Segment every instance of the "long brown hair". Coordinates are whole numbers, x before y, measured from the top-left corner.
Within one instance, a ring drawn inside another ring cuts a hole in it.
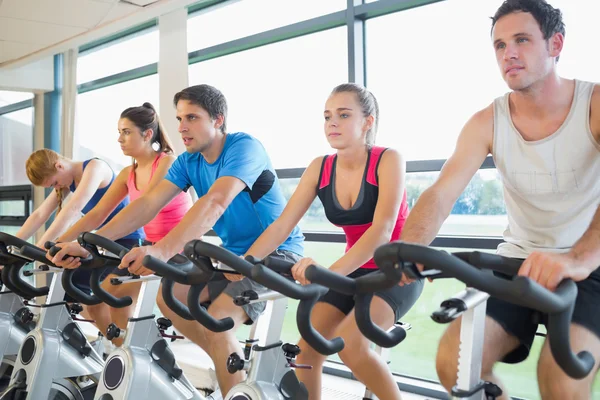
[[[33,152],[26,161],[26,174],[33,185],[42,186],[44,181],[50,178],[57,173],[56,162],[60,160],[65,160],[65,157],[50,149],[43,149]],[[58,199],[58,207],[57,214],[61,211],[62,207],[63,197],[62,189],[55,188],[55,192]]]

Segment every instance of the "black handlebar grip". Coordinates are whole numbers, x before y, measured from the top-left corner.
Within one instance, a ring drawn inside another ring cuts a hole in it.
[[[391,279],[381,271],[377,271],[360,277],[355,279],[357,293],[370,293],[379,291],[386,290],[398,284],[399,280],[397,279]]]
[[[66,293],[78,302],[87,305],[99,305],[102,301],[95,295],[83,292],[81,289],[77,288],[73,282],[73,277],[77,269],[65,269],[62,276],[61,281]]]
[[[391,331],[387,332],[376,325],[373,322],[370,315],[370,309],[373,296],[373,293],[364,293],[356,296],[355,311],[355,316],[358,327],[362,334],[374,343],[385,348],[390,348],[395,346],[401,342],[406,338],[406,332],[401,326],[395,326]]]
[[[161,281],[162,283],[162,296],[165,303],[169,308],[179,316],[184,319],[189,321],[193,321],[194,317],[192,316],[188,307],[177,299],[174,295],[173,290],[175,282],[173,280],[163,277]]]
[[[218,320],[211,316],[203,306],[199,302],[200,295],[206,284],[198,284],[190,287],[188,294],[188,307],[192,316],[202,325],[211,331],[216,332],[223,332],[232,329],[234,325],[233,318],[228,317]]]
[[[523,262],[523,260],[505,257],[499,255],[477,251],[471,252],[467,261],[470,264],[479,268],[491,269],[498,272],[511,276],[517,275],[520,268]]]
[[[319,297],[316,296],[311,298],[301,300],[298,306],[296,318],[298,329],[303,339],[314,349],[321,354],[326,355],[331,355],[340,352],[344,347],[344,340],[339,337],[329,340],[325,339],[311,324],[311,315],[313,307],[318,301]]]
[[[46,241],[44,244],[44,248],[48,250],[49,250],[53,247],[58,243],[50,241]]]
[[[19,266],[13,263],[10,265],[5,265],[1,272],[2,280],[5,287],[9,290],[17,295],[26,299],[31,299],[35,297],[32,293],[28,293],[20,289],[12,281],[11,273],[10,270],[14,268]],[[20,261],[20,263],[24,263],[24,261]]]
[[[311,265],[305,270],[305,275],[308,280],[313,283],[322,285],[329,288],[334,291],[348,295],[354,295],[357,289],[355,280],[346,276],[341,275],[319,266]]]
[[[263,265],[264,265],[277,272],[282,274],[291,275],[291,270],[295,263],[293,262],[282,259],[281,258],[268,256],[264,260]]]
[[[573,352],[570,344],[570,324],[574,307],[574,302],[568,309],[560,313],[552,314],[548,314],[548,339],[550,343],[551,353],[557,362],[565,372],[566,374],[575,379],[583,379],[591,372],[595,364],[594,356],[587,351],[583,351],[576,354]]]
[[[260,264],[256,264],[252,269],[252,279],[259,283],[288,297],[299,300],[308,299],[316,296],[321,292],[326,293],[327,289],[319,285],[312,284],[303,286],[292,281],[284,277],[272,270]]]
[[[97,268],[92,271],[90,278],[90,287],[95,296],[105,303],[114,308],[122,308],[130,306],[133,302],[131,296],[126,296],[119,298],[116,297],[102,288],[101,285],[101,276],[105,269]]]
[[[226,249],[201,240],[194,240],[187,243],[184,252],[193,262],[195,262],[194,258],[199,255],[211,258],[217,260],[233,269],[237,272],[247,277],[251,277],[252,264]]]
[[[27,295],[26,297],[31,298],[35,297],[44,296],[48,294],[49,290],[48,286],[38,288],[30,284],[22,278],[21,271],[27,263],[18,263],[12,265],[8,267],[7,282],[7,287],[14,286],[18,291]]]
[[[183,270],[177,267],[164,262],[153,257],[147,254],[142,260],[142,264],[149,269],[162,276],[179,283],[186,284],[188,281],[188,274]]]
[[[49,254],[53,257],[56,256],[57,253],[62,250],[62,248],[56,245],[52,246],[48,249]],[[70,256],[66,255],[63,258],[64,261],[66,259]],[[46,242],[46,244],[50,243],[52,242]]]
[[[103,248],[107,250],[117,256],[119,256],[122,251],[130,251],[127,248],[111,240],[99,235],[89,232],[82,232],[78,237],[78,241],[82,246],[91,245]]]

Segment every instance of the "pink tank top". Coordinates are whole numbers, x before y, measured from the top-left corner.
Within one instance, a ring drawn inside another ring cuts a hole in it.
[[[190,193],[182,192],[163,208],[154,219],[144,226],[144,230],[146,235],[146,240],[153,243],[158,242],[178,224],[192,205],[192,201]],[[133,202],[143,194],[138,190],[135,184],[135,170],[132,168],[128,178],[127,186],[130,199]],[[156,158],[153,163],[150,178],[151,180],[158,166],[159,162],[166,154],[162,152]]]

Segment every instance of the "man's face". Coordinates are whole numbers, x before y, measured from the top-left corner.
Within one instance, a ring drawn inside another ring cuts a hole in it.
[[[210,146],[217,134],[220,134],[220,128],[222,124],[222,118],[212,119],[208,112],[203,108],[186,100],[180,100],[177,104],[176,108],[177,116],[179,123],[178,131],[180,132],[182,139],[188,153],[202,152]]]
[[[544,40],[539,24],[530,13],[522,12],[517,12],[501,17],[494,26],[492,38],[498,64],[503,78],[511,89],[516,91],[528,89],[535,83],[544,78],[554,66],[556,57],[561,50],[556,51],[556,36],[560,35],[562,41],[562,34],[556,34],[548,40]]]

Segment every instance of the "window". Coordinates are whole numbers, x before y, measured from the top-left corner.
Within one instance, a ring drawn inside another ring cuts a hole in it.
[[[25,161],[33,151],[33,108],[31,107],[25,109],[1,115],[0,116],[0,153],[2,156],[0,159],[0,186],[30,184],[25,172]]]
[[[380,103],[381,122],[377,139],[377,143],[397,148],[409,160],[434,159],[446,159],[451,155],[460,130],[472,114],[490,104],[493,98],[507,91],[498,71],[489,35],[490,17],[498,6],[497,2],[468,0],[441,2],[366,21],[367,84]],[[457,10],[469,10],[452,17],[448,17]]]
[[[131,164],[131,159],[122,154],[118,141],[118,130],[117,125],[121,112],[130,106],[140,106],[145,102],[151,102],[157,110],[159,106],[158,83],[158,75],[153,75],[77,95],[74,159],[85,160],[94,157],[98,157],[108,162],[117,172],[126,166]]]
[[[441,227],[439,234],[453,236],[491,236],[500,237],[508,224],[504,202],[501,182],[496,169],[485,169],[477,172],[458,199],[450,215]],[[342,229],[330,223],[326,218],[323,207],[319,199],[315,198],[311,206],[298,225],[302,231],[317,232],[330,231],[341,232]],[[407,173],[406,180],[407,202],[411,210],[421,194],[434,183],[440,172],[422,172],[420,173]],[[283,194],[288,200],[296,189],[300,179],[279,179]]]
[[[321,201],[317,196],[306,213],[299,223],[298,225],[302,232],[342,232],[341,228],[334,225],[327,220]],[[283,194],[288,202],[298,185],[300,180],[301,179],[298,178],[294,179],[279,179]]]
[[[490,38],[491,19],[500,3],[474,0],[454,0],[435,3],[367,21],[367,56],[368,86],[378,98],[381,109],[381,123],[377,142],[398,148],[408,160],[447,158],[453,151],[458,134],[466,122],[474,113],[490,104],[494,98],[500,96],[509,90],[499,72]],[[550,0],[551,4],[563,11],[567,31],[564,50],[558,64],[560,74],[566,77],[584,79],[596,82],[600,80],[596,55],[588,49],[600,39],[600,32],[589,30],[593,16],[600,12],[600,4],[596,2],[571,2],[567,0]],[[390,48],[390,39],[397,43]],[[455,10],[465,10],[456,15]]]
[[[111,42],[110,44],[96,48],[79,55],[77,66],[77,84],[84,83],[139,67],[158,62],[159,46],[159,32],[157,28],[151,28],[151,29],[140,32],[127,37],[117,42]]]
[[[243,131],[257,137],[265,147],[275,168],[306,167],[314,157],[332,152],[325,138],[323,124],[323,111],[325,102],[330,92],[336,85],[347,81],[347,52],[345,27],[326,31],[190,65],[190,85],[205,83],[216,87],[227,97],[229,109],[227,127],[229,132]]]
[[[33,94],[28,92],[6,91],[0,91],[0,107],[16,103],[27,100],[33,99]]]
[[[11,226],[6,226],[0,225],[0,232],[2,232],[10,235],[14,235],[17,233],[20,228],[21,227]]]
[[[501,236],[508,223],[503,197],[503,191],[500,177],[495,169],[484,169],[478,171],[471,180],[456,202],[449,217],[445,221],[439,232],[440,235],[473,236]],[[420,173],[408,173],[406,179],[407,201],[411,210],[422,192],[432,185],[439,176],[439,172],[424,172]]]
[[[192,16],[188,21],[188,52],[194,51],[262,32],[341,10],[346,8],[346,0],[289,0],[285,1],[277,0],[246,0],[231,3],[209,9]]]

